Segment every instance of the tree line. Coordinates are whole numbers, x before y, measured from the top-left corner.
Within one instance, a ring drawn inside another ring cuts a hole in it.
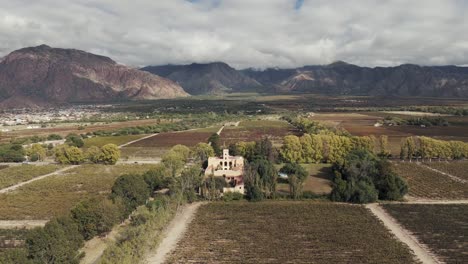
[[[402,140],[401,144],[400,157],[403,160],[407,160],[411,161],[414,159],[419,159],[431,161],[434,159],[443,160],[454,160],[468,158],[468,143],[460,141],[449,141],[434,139],[429,137],[421,136],[416,136],[414,137],[408,137]]]

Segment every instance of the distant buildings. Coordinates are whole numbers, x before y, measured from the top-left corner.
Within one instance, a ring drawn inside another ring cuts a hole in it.
[[[223,193],[232,192],[238,192],[244,194],[244,181],[243,177],[244,163],[244,158],[240,156],[229,156],[229,149],[224,149],[222,157],[209,157],[208,161],[208,165],[205,171],[205,176],[209,176],[212,175],[216,177],[223,177],[227,183],[228,187],[223,187]]]

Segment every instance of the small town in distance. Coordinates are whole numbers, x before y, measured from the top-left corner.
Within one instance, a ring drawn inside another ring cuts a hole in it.
[[[42,0],[3,3],[0,13],[0,208],[0,264],[43,264],[270,263],[339,263],[387,264],[400,263],[468,263],[468,64],[465,14],[468,6],[459,1],[431,1],[410,4],[399,1],[343,1],[289,0],[259,1],[198,0],[124,1],[65,1],[52,4]]]

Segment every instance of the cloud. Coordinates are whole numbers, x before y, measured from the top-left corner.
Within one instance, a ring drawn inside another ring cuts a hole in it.
[[[64,1],[60,0],[18,0],[14,1],[0,0],[0,57],[16,49],[45,43],[53,47],[75,48],[108,56],[121,63],[134,66],[199,62],[224,61],[237,68],[254,67],[291,67],[315,64],[325,64],[340,60],[366,66],[385,66],[406,63],[429,65],[451,64],[468,65],[468,36],[465,31],[468,27],[467,4],[460,0],[436,0],[414,1],[392,0],[255,0],[137,0],[131,1],[85,0]]]

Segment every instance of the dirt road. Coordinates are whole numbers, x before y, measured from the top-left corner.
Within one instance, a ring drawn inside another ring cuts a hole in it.
[[[48,221],[49,220],[0,220],[0,229],[11,229],[22,228],[29,229],[37,227],[41,227],[45,225]]]
[[[418,239],[405,229],[379,205],[375,203],[371,204],[367,204],[366,207],[379,219],[383,222],[383,223],[396,237],[398,239],[404,243],[413,251],[416,256],[422,263],[427,264],[434,264],[443,263],[438,260],[435,255],[430,252],[427,247],[418,241]]]
[[[178,242],[183,236],[189,224],[192,220],[196,211],[202,203],[193,203],[183,207],[176,215],[167,228],[164,232],[163,239],[160,244],[146,259],[145,263],[152,264],[158,264],[163,263],[170,252],[176,248]]]
[[[43,179],[47,177],[60,174],[73,168],[75,168],[79,166],[80,165],[75,165],[77,166],[69,166],[56,171],[51,173],[36,177],[30,180],[5,188],[0,190],[0,194],[6,193],[17,189],[18,188],[22,186],[30,183],[35,181]]]

